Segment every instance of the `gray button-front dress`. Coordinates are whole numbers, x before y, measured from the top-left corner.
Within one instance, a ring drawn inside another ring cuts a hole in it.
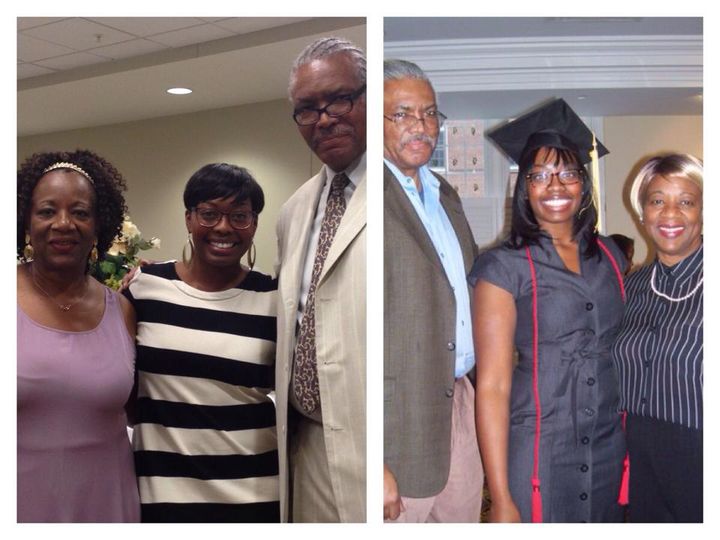
[[[549,237],[543,237],[538,245],[530,247],[538,284],[538,320],[539,350],[538,375],[542,417],[539,456],[539,466],[544,522],[622,522],[623,508],[617,504],[625,452],[625,443],[618,406],[619,388],[610,350],[622,320],[623,304],[618,277],[608,257],[598,248],[598,254],[589,259],[583,257],[584,244],[580,246],[581,275],[566,269]],[[510,430],[508,454],[508,471],[511,494],[524,522],[531,521],[531,483],[535,429],[535,405],[533,389],[533,356],[532,281],[525,249],[513,249],[503,246],[488,250],[478,257],[469,276],[472,286],[482,279],[506,290],[515,298],[517,314],[515,346],[519,354],[519,361],[513,372],[510,406]],[[612,239],[601,238],[622,271],[625,261]]]

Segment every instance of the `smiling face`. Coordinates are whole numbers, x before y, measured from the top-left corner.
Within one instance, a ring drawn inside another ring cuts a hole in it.
[[[417,170],[429,161],[436,145],[439,133],[439,125],[430,123],[426,120],[406,129],[399,124],[385,118],[383,135],[384,157],[396,166],[404,175],[417,179]],[[425,118],[426,113],[437,110],[435,94],[430,84],[426,81],[418,79],[405,78],[384,81],[384,116],[392,118],[399,114],[408,114],[420,118]]]
[[[321,161],[335,171],[343,171],[365,152],[366,144],[366,99],[364,93],[353,100],[353,110],[341,116],[332,117],[324,113],[316,124],[297,127],[308,145]],[[353,94],[362,86],[356,64],[348,53],[337,53],[321,59],[314,60],[299,67],[297,71],[291,94],[293,105],[296,110],[306,107],[323,108],[337,97]]]
[[[198,263],[213,267],[239,266],[241,258],[249,248],[253,240],[257,225],[256,218],[247,229],[234,229],[230,224],[229,215],[223,215],[218,223],[212,227],[203,226],[199,222],[197,212],[188,210],[186,214],[186,224],[188,232],[192,235],[194,247],[193,264],[197,258]],[[231,196],[221,199],[215,199],[198,203],[197,208],[217,210],[224,213],[241,212],[251,213],[253,209],[249,199],[235,204],[235,197]]]
[[[702,242],[701,236],[703,227],[702,208],[702,192],[698,185],[683,176],[656,176],[648,183],[642,198],[643,224],[646,231],[652,239],[661,263],[671,266],[679,262],[699,248]]]
[[[85,271],[89,254],[96,239],[96,225],[94,205],[94,190],[89,181],[77,172],[58,169],[43,175],[37,183],[33,192],[27,228],[34,251],[34,263],[50,271]]]
[[[561,183],[557,175],[553,175],[548,185],[544,186],[535,184],[529,180],[521,179],[527,182],[527,190],[529,202],[536,220],[540,228],[549,232],[554,228],[563,227],[573,227],[574,219],[580,208],[584,180],[568,185]],[[549,173],[559,173],[560,171],[579,168],[578,163],[564,163],[557,160],[557,151],[551,148],[542,147],[537,153],[533,165],[529,170],[529,174],[545,171]]]

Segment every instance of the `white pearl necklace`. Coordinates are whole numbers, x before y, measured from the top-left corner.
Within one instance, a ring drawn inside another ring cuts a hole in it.
[[[684,296],[678,298],[674,298],[667,295],[658,291],[655,287],[654,282],[655,279],[657,266],[654,266],[652,272],[650,280],[650,285],[653,292],[657,295],[672,302],[678,302],[683,301],[689,298],[695,294],[702,284],[704,279],[704,274],[700,279],[696,285],[691,292]]]

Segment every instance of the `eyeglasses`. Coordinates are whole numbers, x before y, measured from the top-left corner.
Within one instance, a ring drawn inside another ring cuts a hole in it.
[[[194,208],[200,225],[204,227],[215,227],[221,220],[223,216],[228,216],[231,227],[237,230],[243,230],[249,228],[257,217],[257,213],[253,212],[232,212],[228,213],[213,209],[201,208]]]
[[[330,117],[340,117],[350,112],[353,108],[355,100],[366,91],[366,85],[362,85],[359,89],[350,94],[342,95],[334,97],[325,107],[319,108],[307,107],[295,109],[293,113],[293,119],[299,125],[304,126],[316,124],[320,119],[323,112]]]
[[[420,122],[422,122],[426,128],[436,129],[440,127],[447,118],[444,114],[437,110],[432,110],[424,113],[423,117],[421,118],[405,112],[397,112],[390,116],[384,115],[384,118],[394,123],[404,130],[408,130],[413,128]]]
[[[535,185],[538,186],[548,186],[551,182],[553,176],[556,176],[561,184],[566,185],[571,185],[581,181],[584,175],[584,171],[577,169],[569,169],[556,172],[542,171],[528,173],[525,178]]]

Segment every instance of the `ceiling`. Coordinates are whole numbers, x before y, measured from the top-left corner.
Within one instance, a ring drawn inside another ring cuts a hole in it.
[[[140,17],[58,18],[20,17],[18,21],[17,105],[19,137],[159,117],[286,98],[289,67],[303,47],[320,36],[337,35],[366,48],[365,18],[296,18],[266,17],[244,18]],[[193,94],[179,96],[166,94],[166,89],[177,86],[192,88]]]
[[[324,35],[342,35],[366,49],[366,27],[364,18],[302,18],[258,17],[248,18],[130,17],[66,18],[22,17],[17,19],[18,39],[18,135],[24,136],[139,120],[286,98],[288,69],[299,51],[310,41]],[[469,88],[447,88],[442,84],[443,70],[431,70],[421,63],[436,84],[442,109],[451,117],[462,117],[469,109],[479,118],[508,118],[549,96],[564,97],[580,114],[592,116],[677,114],[702,115],[702,49],[690,78],[671,84],[657,81],[635,86],[571,85],[558,82],[547,88],[491,88],[481,83]],[[427,18],[389,18],[383,19],[386,51],[396,46],[409,44],[421,48],[428,44],[479,43],[483,41],[565,39],[577,37],[577,43],[608,36],[635,37],[650,36],[703,38],[703,18],[632,17],[618,18],[597,17]],[[168,96],[166,89],[173,86],[192,87],[194,93],[184,96]]]
[[[698,17],[671,18],[667,17],[483,17],[443,18],[412,17],[408,18],[384,18],[385,55],[415,61],[426,71],[436,87],[441,108],[449,117],[462,118],[471,110],[475,118],[503,118],[515,116],[549,97],[564,97],[579,114],[587,116],[636,115],[703,115],[702,49],[703,19]],[[467,51],[486,50],[496,44],[493,50],[502,60],[455,67],[453,61]],[[467,89],[446,84],[474,71],[476,76]],[[553,43],[555,56],[538,52],[531,66],[533,47]],[[596,42],[601,49],[596,60],[590,52],[576,52],[589,42]],[[511,52],[516,46],[524,51],[524,55],[502,57],[502,46]],[[650,44],[635,55],[631,45],[635,43]],[[578,65],[585,69],[586,85],[579,75]],[[623,56],[615,50],[629,45]],[[502,81],[517,81],[503,88]],[[675,43],[683,51],[673,50]]]

